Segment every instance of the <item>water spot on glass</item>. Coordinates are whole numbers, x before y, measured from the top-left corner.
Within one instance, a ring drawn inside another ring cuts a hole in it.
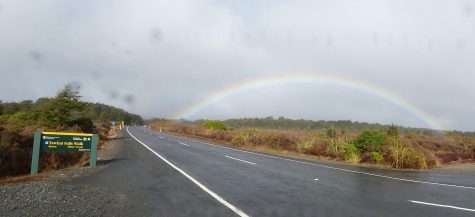
[[[379,43],[379,38],[377,34],[375,32],[373,35],[372,42],[375,47],[378,47]]]
[[[333,37],[329,34],[327,32],[326,39],[326,45],[328,46],[332,46],[333,44]]]
[[[119,95],[119,93],[115,90],[111,90],[109,93],[110,98],[113,99],[117,99]]]
[[[35,62],[39,63],[40,62],[41,62],[43,58],[43,54],[40,52],[36,50],[30,50],[28,54],[29,58]]]
[[[97,79],[101,77],[102,76],[101,72],[95,70],[91,72],[91,77],[95,79]]]
[[[133,104],[135,101],[135,97],[132,95],[127,95],[124,97],[124,101],[129,104]]]
[[[467,46],[467,42],[463,39],[458,39],[456,42],[456,47],[460,49],[462,49],[466,47]]]
[[[470,4],[468,4],[464,6],[463,11],[464,15],[469,16],[471,16],[473,14],[474,10],[472,5]]]
[[[318,37],[315,35],[312,36],[312,41],[313,45],[316,45],[318,42]]]
[[[158,43],[160,43],[161,42],[163,38],[163,34],[161,30],[158,28],[152,28],[150,31],[150,38],[153,42]]]

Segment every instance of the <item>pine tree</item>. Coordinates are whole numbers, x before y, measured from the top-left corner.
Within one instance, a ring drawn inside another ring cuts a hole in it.
[[[43,118],[45,124],[51,127],[55,127],[66,124],[68,121],[73,120],[79,117],[79,113],[83,110],[85,106],[84,102],[80,101],[81,96],[79,94],[79,86],[73,83],[67,83],[58,93],[55,97],[51,99],[47,110]]]
[[[387,135],[388,137],[397,138],[399,134],[398,129],[394,124],[391,124],[387,130]]]

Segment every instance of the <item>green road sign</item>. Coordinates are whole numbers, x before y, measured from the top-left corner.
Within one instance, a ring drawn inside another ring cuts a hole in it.
[[[91,152],[91,147],[93,134],[84,134],[64,133],[46,132],[41,133],[41,139],[40,143],[41,145],[40,149],[44,151],[53,152]]]
[[[31,174],[36,174],[38,171],[38,167],[40,151],[55,152],[90,152],[90,167],[96,167],[97,152],[98,134],[69,133],[57,132],[35,132],[33,148],[32,155]]]

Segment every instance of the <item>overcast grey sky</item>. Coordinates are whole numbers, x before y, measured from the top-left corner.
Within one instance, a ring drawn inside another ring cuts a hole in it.
[[[294,75],[336,77],[370,84],[398,96],[428,114],[448,128],[475,131],[475,0],[424,0],[360,1],[356,0],[262,1],[208,1],[204,0],[142,1],[4,0],[0,0],[0,100],[15,101],[54,95],[67,81],[79,82],[85,100],[110,104],[148,117],[172,117],[195,104],[240,82]],[[290,83],[254,89],[227,97],[191,114],[187,118],[218,118],[281,116],[296,118],[333,120],[348,119],[359,121],[402,124],[406,126],[429,127],[421,118],[381,97],[340,85],[309,83]]]

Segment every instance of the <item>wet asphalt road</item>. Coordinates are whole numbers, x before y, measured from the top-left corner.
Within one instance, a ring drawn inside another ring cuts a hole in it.
[[[324,162],[280,157],[239,150],[147,130],[142,127],[130,127],[122,132],[122,136],[116,143],[121,149],[117,158],[110,163],[107,168],[92,176],[85,177],[75,181],[82,183],[106,185],[123,197],[124,207],[115,211],[112,215],[134,216],[138,214],[146,216],[333,216],[475,216],[475,175],[454,175],[449,173],[382,170]]]

